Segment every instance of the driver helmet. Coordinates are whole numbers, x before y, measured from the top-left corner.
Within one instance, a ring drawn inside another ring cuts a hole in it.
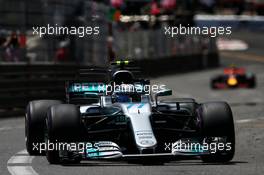
[[[132,100],[130,95],[129,94],[133,93],[133,85],[129,84],[123,84],[119,85],[119,86],[115,88],[116,102],[131,102]]]

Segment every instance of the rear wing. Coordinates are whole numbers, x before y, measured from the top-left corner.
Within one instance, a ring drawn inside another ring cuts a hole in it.
[[[107,68],[87,68],[85,69],[79,69],[79,70],[76,74],[75,79],[80,81],[93,82],[109,82],[110,78],[110,70]]]
[[[239,75],[244,74],[245,74],[246,71],[245,68],[225,68],[224,70],[224,74],[241,74]]]

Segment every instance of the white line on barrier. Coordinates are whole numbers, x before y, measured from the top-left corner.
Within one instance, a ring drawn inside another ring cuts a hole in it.
[[[13,175],[38,175],[38,173],[32,168],[33,167],[27,164],[31,164],[34,157],[35,156],[29,156],[26,150],[21,150],[9,159],[7,163],[7,168],[10,174]],[[26,164],[28,165],[25,165]]]
[[[262,21],[260,22],[264,21],[264,17],[263,16],[259,16],[243,15],[195,15],[195,20],[209,20],[220,21],[224,20],[229,21]]]

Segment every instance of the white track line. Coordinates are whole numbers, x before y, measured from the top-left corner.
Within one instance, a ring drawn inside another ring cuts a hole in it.
[[[27,154],[28,156],[28,153],[26,149],[23,150],[18,152],[16,155],[20,155]]]
[[[11,175],[38,175],[38,173],[34,170],[30,164],[31,164],[34,157],[35,156],[29,156],[26,150],[21,150],[9,159],[7,163],[7,168]]]
[[[264,120],[264,117],[258,117],[258,118],[244,119],[236,120],[235,123],[241,124],[253,122],[260,121],[260,120]]]
[[[242,119],[240,120],[236,120],[236,123],[240,124],[247,123],[255,121],[254,119]]]
[[[2,127],[1,126],[0,131],[12,130],[14,128],[10,127]]]
[[[33,166],[8,166],[7,168],[11,175],[38,175],[34,170],[32,167]]]
[[[22,126],[12,127],[0,127],[0,131],[6,131],[16,129],[20,129],[24,128],[24,125],[20,125]]]
[[[8,160],[8,164],[28,164],[32,163],[32,161],[34,157],[32,156],[25,156],[15,155],[17,156],[13,156]]]

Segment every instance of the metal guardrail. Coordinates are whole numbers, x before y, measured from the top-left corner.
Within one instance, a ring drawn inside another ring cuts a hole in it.
[[[0,117],[4,117],[12,115],[19,115],[23,114],[26,105],[30,100],[41,99],[56,99],[65,100],[65,81],[70,80],[75,78],[76,74],[80,68],[89,68],[89,66],[81,66],[74,64],[60,64],[48,65],[50,64],[43,65],[13,64],[0,65]]]

